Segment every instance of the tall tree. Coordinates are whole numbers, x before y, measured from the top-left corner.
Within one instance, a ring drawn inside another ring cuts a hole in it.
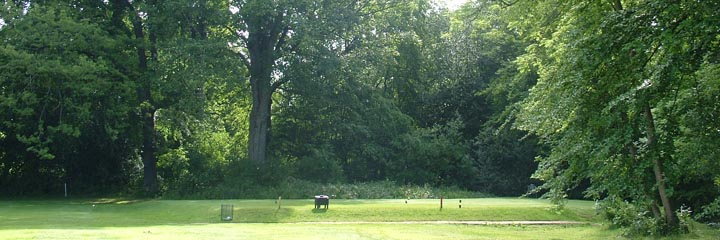
[[[128,179],[125,170],[132,155],[134,140],[130,115],[134,99],[132,95],[133,84],[122,71],[124,60],[129,57],[123,50],[123,38],[115,38],[104,29],[101,21],[96,22],[84,20],[94,18],[85,14],[83,8],[53,3],[31,5],[27,4],[26,15],[15,18],[11,24],[0,30],[0,70],[0,100],[0,108],[5,114],[0,118],[1,148],[0,167],[3,189],[13,194],[42,193],[54,193],[60,191],[59,183],[67,182],[77,192],[101,189],[114,189]]]
[[[158,62],[156,68],[158,78],[155,84],[155,101],[158,108],[156,115],[156,130],[158,134],[158,172],[163,178],[167,196],[173,196],[202,193],[225,180],[237,180],[230,177],[239,175],[231,165],[241,163],[240,159],[246,156],[247,128],[247,115],[249,108],[248,82],[236,82],[236,76],[243,74],[245,70],[241,61],[227,46],[228,39],[235,37],[226,28],[230,19],[229,3],[223,0],[213,1],[184,0],[186,1],[161,1],[154,7],[163,14],[148,24],[158,26]]]
[[[140,151],[143,164],[143,183],[144,189],[147,194],[152,195],[156,193],[158,188],[155,122],[155,113],[157,109],[153,100],[152,93],[152,84],[154,76],[153,69],[149,66],[152,62],[157,60],[157,37],[153,29],[146,24],[146,19],[156,17],[155,13],[142,8],[148,8],[156,2],[151,0],[146,3],[142,1],[114,0],[110,3],[112,3],[113,14],[112,18],[116,28],[122,30],[130,35],[134,38],[134,47],[136,51],[137,67],[138,70],[135,76],[138,86],[137,90],[139,106],[140,110],[139,115],[141,125],[142,147]],[[127,19],[131,23],[130,27],[125,26],[121,19]]]
[[[249,148],[248,152],[250,159],[258,164],[258,166],[263,166],[267,160],[267,145],[269,141],[269,132],[271,128],[271,116],[272,94],[282,82],[278,81],[272,82],[275,62],[282,57],[285,51],[290,50],[286,44],[290,34],[290,20],[286,19],[304,12],[294,13],[295,9],[288,2],[278,1],[249,1],[238,4],[245,27],[239,33],[246,45],[249,57],[244,57],[244,53],[240,53],[246,61],[246,65],[249,69],[252,98],[252,106],[250,114]],[[247,31],[247,38],[245,36],[243,31]]]
[[[540,77],[527,98],[521,103],[516,126],[536,134],[553,147],[548,157],[541,158],[536,176],[544,181],[551,194],[561,197],[581,180],[589,178],[592,184],[587,194],[594,197],[606,196],[610,199],[633,199],[633,204],[652,213],[658,224],[676,227],[678,223],[672,198],[673,183],[677,183],[685,170],[677,154],[677,141],[684,126],[677,119],[682,113],[677,100],[683,90],[694,88],[688,81],[696,81],[695,72],[702,68],[704,61],[716,62],[717,45],[712,43],[720,31],[716,24],[707,24],[718,19],[719,4],[693,1],[614,1],[602,3],[587,1],[546,1],[542,2],[520,2],[513,6],[541,14],[539,20],[550,22],[546,27],[531,23],[529,28],[520,28],[519,32],[527,31],[533,44],[527,48],[527,53],[516,61],[527,69],[537,69]],[[519,16],[515,24],[520,26],[531,21]]]
[[[210,54],[222,59],[224,52],[224,38],[213,34],[223,31],[221,27],[227,23],[228,4],[223,1],[164,1],[156,0],[140,1],[114,0],[114,14],[118,15],[113,17],[115,23],[135,40],[133,46],[136,51],[138,72],[135,76],[138,83],[139,118],[142,128],[142,142],[141,157],[144,165],[143,184],[147,193],[154,194],[158,191],[158,148],[160,144],[156,127],[158,114],[164,110],[182,108],[176,105],[183,104],[195,106],[195,110],[202,108],[202,104],[188,104],[192,102],[201,103],[203,99],[196,101],[186,101],[190,99],[197,99],[203,90],[203,82],[213,74],[199,74],[186,78],[176,78],[160,74],[162,70],[174,68],[173,60],[159,54],[176,55],[179,48],[196,52],[195,58],[199,60],[206,59]],[[212,69],[212,66],[192,65],[191,69]],[[193,111],[192,107],[186,106],[182,111]],[[196,87],[189,90],[183,86],[189,85]],[[233,71],[228,68],[222,68],[220,63],[216,65],[224,70]],[[122,24],[124,18],[129,25]],[[204,48],[201,53],[198,48]],[[162,56],[165,62],[160,61]]]
[[[252,108],[250,114],[248,153],[250,160],[255,163],[257,168],[263,168],[267,165],[268,151],[268,144],[270,140],[272,95],[289,79],[284,77],[283,72],[288,66],[290,57],[299,55],[298,50],[304,42],[313,41],[325,44],[334,44],[332,39],[338,39],[343,30],[352,27],[362,14],[371,14],[377,11],[381,11],[388,6],[388,1],[358,1],[354,0],[330,1],[305,0],[301,1],[279,0],[270,1],[258,0],[238,0],[231,3],[237,10],[237,23],[234,30],[238,37],[239,56],[243,59],[246,66],[249,70],[252,100]]]

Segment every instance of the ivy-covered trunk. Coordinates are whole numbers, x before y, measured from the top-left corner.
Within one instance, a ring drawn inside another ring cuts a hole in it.
[[[649,105],[646,103],[643,107],[646,130],[647,144],[650,154],[648,154],[653,162],[653,169],[655,180],[659,195],[665,215],[665,221],[669,226],[677,226],[677,219],[673,211],[672,205],[667,193],[663,170],[663,162],[659,153],[655,126],[652,111]]]

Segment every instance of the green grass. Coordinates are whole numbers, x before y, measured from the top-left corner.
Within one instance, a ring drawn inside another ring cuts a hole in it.
[[[129,201],[112,199],[78,200],[0,201],[0,239],[315,239],[319,237],[351,239],[604,239],[616,237],[620,232],[616,230],[608,230],[601,224],[589,224],[566,226],[492,226],[417,224],[388,224],[384,222],[455,220],[555,220],[598,222],[592,207],[594,203],[585,201],[570,201],[566,209],[560,212],[555,211],[550,203],[544,200],[504,198],[484,198],[480,199],[463,199],[463,208],[458,208],[458,199],[445,200],[445,208],[440,211],[438,199],[410,200],[406,205],[405,200],[331,200],[330,210],[313,210],[313,200],[283,200],[281,209],[277,208],[274,200],[218,200],[184,201],[163,200]],[[219,214],[220,204],[233,204],[235,208],[234,221],[221,223]],[[694,236],[698,239],[717,239],[718,230],[701,227]],[[315,223],[312,222],[358,222],[339,224]]]
[[[362,222],[457,220],[557,220],[590,221],[595,214],[590,202],[571,201],[566,211],[558,212],[552,210],[553,205],[545,200],[505,198],[483,198],[479,199],[464,199],[462,208],[458,208],[459,199],[444,199],[445,208],[440,211],[438,199],[409,200],[407,204],[402,200],[332,200],[328,211],[314,209],[313,200],[282,200],[282,208],[278,209],[275,200],[167,200],[129,201],[109,199],[62,201],[5,201],[0,208],[0,216],[5,220],[0,228],[13,227],[37,226],[42,228],[74,226],[79,222],[88,227],[127,226],[215,223],[221,222],[219,214],[221,204],[233,204],[235,209],[234,222],[245,223],[273,223],[353,221]],[[42,223],[38,223],[37,219],[43,219]]]
[[[604,231],[596,227],[588,226],[567,227],[549,226],[477,226],[455,225],[395,225],[371,224],[339,225],[335,226],[306,224],[216,224],[172,226],[165,225],[159,226],[87,229],[78,228],[68,229],[21,230],[7,231],[0,230],[0,238],[11,239],[166,239],[349,239],[495,239],[606,239],[614,237],[614,232]]]

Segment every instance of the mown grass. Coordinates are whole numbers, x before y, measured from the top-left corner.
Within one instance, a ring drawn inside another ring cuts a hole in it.
[[[566,211],[553,211],[553,206],[547,200],[503,198],[482,198],[480,199],[463,199],[462,208],[459,208],[459,199],[445,199],[442,211],[439,199],[383,200],[332,200],[329,210],[314,209],[313,200],[282,200],[280,210],[276,204],[276,200],[164,200],[132,201],[109,199],[88,200],[24,201],[5,201],[0,208],[0,217],[4,218],[3,227],[24,227],[28,226],[51,227],[77,226],[77,222],[89,227],[123,226],[216,223],[221,222],[219,215],[221,204],[234,204],[234,222],[243,223],[273,223],[354,221],[360,222],[459,220],[557,220],[590,221],[594,214],[591,202],[571,201]]]
[[[442,211],[437,199],[410,199],[406,205],[405,200],[332,200],[328,210],[314,210],[313,200],[283,200],[280,210],[274,200],[202,200],[198,201],[97,199],[79,200],[0,201],[0,239],[315,239],[319,238],[342,239],[602,239],[613,238],[619,234],[619,230],[609,230],[601,224],[592,224],[565,226],[486,226],[419,224],[387,224],[386,222],[453,220],[562,220],[590,222],[599,222],[593,211],[593,203],[585,201],[570,201],[566,209],[559,212],[554,210],[553,205],[544,200],[504,198],[483,198],[479,199],[463,199],[463,208],[458,208],[459,199],[446,199]],[[234,221],[221,223],[219,213],[221,204],[234,204]],[[702,227],[693,235],[682,236],[700,239],[717,236],[717,230]],[[354,222],[358,223],[328,224],[324,222]]]
[[[9,239],[345,239],[349,240],[356,239],[482,239],[612,239],[616,234],[612,231],[605,231],[600,228],[588,225],[584,226],[564,227],[560,226],[479,226],[457,225],[430,225],[426,224],[410,225],[364,224],[342,225],[290,224],[269,223],[265,224],[248,223],[250,224],[216,224],[172,226],[166,225],[158,226],[88,229],[77,228],[67,229],[56,229],[1,231],[0,238]]]

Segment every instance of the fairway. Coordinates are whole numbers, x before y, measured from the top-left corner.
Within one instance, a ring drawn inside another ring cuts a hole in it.
[[[7,239],[581,239],[605,239],[612,238],[613,232],[604,231],[597,227],[587,226],[568,227],[548,226],[478,226],[456,225],[402,225],[360,224],[333,226],[308,224],[266,224],[249,223],[245,224],[215,224],[193,225],[169,225],[138,227],[125,227],[57,229],[0,230],[0,238]]]
[[[440,209],[440,199],[404,200],[331,200],[330,209],[314,209],[313,200],[282,200],[280,209],[274,200],[152,200],[144,201],[138,200],[96,199],[91,200],[5,201],[0,210],[3,220],[2,228],[46,227],[57,228],[78,226],[93,227],[128,227],[154,225],[185,224],[202,224],[221,223],[219,214],[221,204],[234,204],[234,218],[232,223],[287,223],[310,222],[387,222],[410,221],[446,221],[450,220],[485,221],[517,220],[530,221],[577,221],[588,222],[594,215],[591,202],[571,201],[566,211],[558,212],[553,210],[553,205],[546,200],[503,198],[483,198],[481,199],[465,199],[459,208],[459,199],[444,199],[444,208]]]
[[[239,239],[311,239],[319,237],[353,239],[456,239],[535,238],[540,235],[562,237],[570,231],[592,238],[603,238],[613,234],[597,226],[586,224],[567,226],[527,226],[523,225],[487,226],[427,223],[427,221],[530,221],[538,220],[592,222],[593,211],[591,202],[571,201],[567,210],[560,212],[553,211],[552,204],[544,200],[504,198],[485,198],[481,199],[463,199],[460,209],[460,199],[445,199],[442,211],[439,199],[381,200],[332,200],[328,210],[314,209],[313,200],[282,200],[280,210],[275,200],[204,200],[200,201],[95,199],[89,200],[7,201],[2,201],[0,208],[0,238],[8,239]],[[219,215],[221,204],[234,204],[234,219],[230,222],[221,222]]]
[[[560,212],[554,210],[552,204],[545,200],[505,198],[483,198],[479,199],[464,199],[459,209],[459,199],[445,199],[442,211],[438,199],[407,200],[331,200],[329,210],[314,209],[312,200],[283,200],[280,210],[274,200],[135,200],[103,199],[81,200],[6,201],[0,201],[0,239],[315,239],[320,238],[341,239],[607,239],[617,235],[618,231],[609,230],[597,223],[592,201],[570,201],[566,209]],[[523,224],[487,225],[449,224],[462,221],[577,221],[585,224],[561,225],[527,225]],[[221,204],[234,204],[234,220],[229,222],[222,222],[219,215]]]

